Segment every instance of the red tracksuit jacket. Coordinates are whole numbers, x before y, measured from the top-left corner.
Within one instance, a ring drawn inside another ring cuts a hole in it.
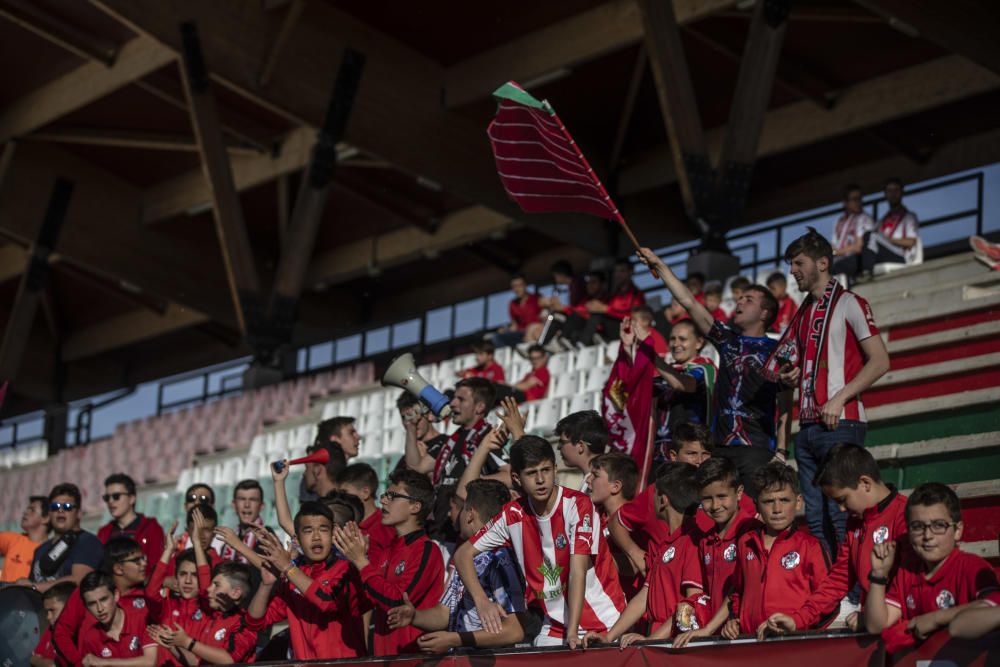
[[[876,506],[868,509],[862,517],[850,516],[846,526],[846,538],[839,548],[837,558],[828,576],[800,610],[792,615],[798,629],[803,629],[814,626],[824,618],[836,612],[839,603],[858,582],[862,589],[862,607],[870,587],[868,576],[871,570],[871,553],[875,544],[905,538],[908,531],[905,516],[906,498],[893,489],[890,496]]]
[[[61,666],[74,667],[79,664],[82,657],[78,649],[84,630],[87,626],[97,624],[93,617],[87,610],[77,588],[69,598],[64,608],[53,627],[52,637],[57,657],[56,662]],[[138,587],[121,594],[119,604],[124,609],[146,615],[147,611],[143,588]]]
[[[764,549],[764,527],[745,533],[737,542],[737,567],[734,579],[733,612],[740,620],[741,634],[755,634],[759,625],[772,614],[779,612],[790,615],[800,609],[827,576],[830,566],[829,558],[820,542],[807,531],[799,529],[794,523],[777,537],[770,550]]]
[[[374,655],[382,656],[415,653],[420,652],[415,641],[423,632],[413,626],[392,630],[388,627],[387,616],[390,609],[402,605],[404,591],[417,609],[427,609],[438,604],[443,590],[444,580],[444,565],[439,547],[420,530],[401,537],[397,537],[383,555],[381,563],[370,562],[360,573],[366,595],[375,607],[375,622]]]
[[[156,519],[139,514],[134,522],[122,530],[113,520],[103,526],[98,530],[97,535],[102,544],[107,544],[112,537],[131,537],[138,542],[149,563],[156,563],[161,557],[164,547],[164,531]]]

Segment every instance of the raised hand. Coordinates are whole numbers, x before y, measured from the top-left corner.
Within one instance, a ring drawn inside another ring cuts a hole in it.
[[[360,531],[355,523],[351,522],[343,527],[334,526],[332,537],[334,543],[347,559],[357,566],[360,563],[367,561],[368,546],[368,542],[366,538]]]
[[[508,396],[501,400],[502,415],[501,421],[515,440],[523,437],[525,430],[525,421],[524,417],[520,412],[517,402],[513,396]]]
[[[282,457],[281,462],[282,464],[280,472],[273,464],[269,466],[271,472],[272,480],[276,483],[283,483],[289,474],[288,460]]]
[[[630,347],[636,342],[636,334],[630,317],[626,316],[620,323],[619,335],[622,345],[626,347]]]
[[[881,544],[874,544],[872,551],[871,556],[872,576],[887,578],[890,572],[895,559],[895,554],[897,545],[895,541],[888,541]]]
[[[224,526],[217,526],[214,530],[214,534],[218,536],[226,543],[231,546],[241,541],[236,531],[231,528]]]

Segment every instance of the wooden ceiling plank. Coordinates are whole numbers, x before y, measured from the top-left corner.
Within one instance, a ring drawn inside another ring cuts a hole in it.
[[[150,131],[138,131],[96,128],[50,127],[25,136],[25,140],[138,149],[186,152],[198,152],[198,146],[192,137],[174,133]],[[258,151],[252,148],[233,144],[230,140],[226,145],[227,151],[233,155],[259,155]]]
[[[83,32],[75,26],[48,13],[34,3],[23,0],[4,0],[0,5],[0,16],[6,19],[84,60],[93,60],[108,66],[113,65],[119,50],[118,46],[89,33]]]
[[[487,98],[495,88],[509,80],[525,83],[556,71],[590,61],[641,41],[643,37],[643,26],[635,0],[614,0],[523,36],[452,66],[445,71],[444,88],[445,104],[451,109]],[[737,0],[671,0],[679,25],[689,24],[735,6]]]
[[[1000,88],[1000,77],[960,56],[947,56],[856,84],[839,94],[837,106],[830,110],[821,110],[809,101],[797,102],[771,110],[766,114],[758,148],[758,159],[870,127]],[[619,191],[627,196],[676,181],[669,145],[661,145],[622,170],[619,180]],[[725,131],[724,126],[706,132],[710,155],[719,156]]]
[[[169,304],[166,311],[161,314],[145,309],[138,309],[105,320],[70,334],[62,345],[62,357],[64,361],[70,362],[97,355],[186,328],[210,321],[208,317],[201,313],[175,304]]]
[[[25,95],[6,107],[0,114],[0,143],[30,133],[80,108],[98,100],[167,64],[175,59],[174,52],[153,40],[141,35],[123,45],[117,58],[110,68],[99,62],[89,62]]]

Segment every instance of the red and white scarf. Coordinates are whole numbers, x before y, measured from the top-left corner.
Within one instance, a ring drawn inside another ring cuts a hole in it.
[[[800,422],[816,421],[821,416],[821,407],[816,403],[815,387],[818,370],[826,361],[827,354],[826,343],[830,320],[839,300],[845,291],[837,280],[831,279],[825,288],[823,296],[818,303],[811,294],[806,296],[763,368],[765,379],[776,382],[781,368],[787,363],[802,370],[800,381],[800,405],[799,418]],[[806,341],[800,340],[802,321],[808,314],[809,318]]]

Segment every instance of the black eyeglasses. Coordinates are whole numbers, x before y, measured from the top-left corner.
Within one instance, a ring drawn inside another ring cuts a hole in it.
[[[909,532],[916,535],[922,535],[928,530],[935,535],[943,535],[952,527],[958,524],[942,520],[936,520],[927,523],[916,521],[910,522],[908,526]]]
[[[144,554],[137,556],[119,561],[122,563],[133,563],[148,562],[148,557]]]
[[[211,497],[207,495],[189,494],[186,498],[187,502],[197,503],[198,502],[207,502],[208,504],[212,504]]]
[[[70,511],[75,510],[78,506],[77,504],[70,502],[51,502],[49,505],[49,510],[53,512],[58,511]]]
[[[124,492],[113,492],[115,493],[105,494],[102,497],[103,501],[106,503],[110,501],[114,501],[117,502],[122,496],[131,495],[131,494]]]
[[[401,498],[411,501],[416,502],[421,502],[421,501],[411,496],[404,494],[392,491],[386,491],[381,494],[380,498],[387,498],[391,501]]]

